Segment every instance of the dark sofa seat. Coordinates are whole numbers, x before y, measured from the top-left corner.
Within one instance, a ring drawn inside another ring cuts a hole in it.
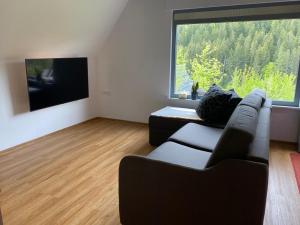
[[[211,127],[193,123],[189,123],[172,135],[168,140],[171,141],[191,147],[201,150],[212,152],[220,138],[222,134],[223,130],[223,129]]]
[[[169,163],[183,166],[196,169],[204,169],[206,166],[209,159],[211,155],[211,153],[203,151],[199,151],[189,147],[172,142],[166,142],[160,146],[148,155],[147,158],[154,160],[158,160]]]

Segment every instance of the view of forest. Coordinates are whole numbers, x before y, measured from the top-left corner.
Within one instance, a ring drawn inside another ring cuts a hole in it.
[[[294,101],[297,76],[298,72],[300,51],[300,19],[291,19],[287,20],[275,20],[259,21],[195,24],[177,25],[176,54],[176,82],[175,93],[179,93],[184,91],[190,93],[193,82],[199,82],[200,89],[205,91],[214,83],[225,89],[229,89],[234,88],[237,93],[243,97],[253,89],[257,87],[266,90],[268,96],[274,100],[289,101]]]

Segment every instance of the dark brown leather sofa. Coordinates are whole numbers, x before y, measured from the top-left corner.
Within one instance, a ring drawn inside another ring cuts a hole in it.
[[[219,129],[192,123],[186,125],[170,137],[168,141],[146,156],[139,156],[133,155],[125,157],[120,163],[119,176],[119,189],[120,217],[122,225],[188,225],[192,224],[207,225],[262,225],[264,216],[268,182],[269,133],[271,103],[259,92],[254,91],[244,98],[235,110],[225,128]]]

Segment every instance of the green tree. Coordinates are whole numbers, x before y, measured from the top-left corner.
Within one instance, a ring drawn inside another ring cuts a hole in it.
[[[213,84],[221,84],[222,80],[222,64],[216,59],[215,58],[211,58],[210,56],[213,52],[212,46],[208,45],[203,49],[201,55],[197,55],[196,58],[193,59],[191,63],[191,75],[192,79],[195,83],[198,82],[200,87],[205,90],[206,90]]]
[[[185,52],[183,47],[182,46],[178,46],[177,48],[176,57],[176,65],[185,65],[186,63],[185,56]]]
[[[249,92],[255,88],[259,88],[264,89],[268,93],[268,97],[272,98],[272,99],[288,101],[293,101],[294,97],[295,89],[296,75],[284,73],[278,70],[274,63],[269,63],[262,69],[262,73],[258,74],[253,67],[246,66],[245,69],[236,69],[233,75],[232,80],[226,88],[234,88],[239,95],[243,97],[249,93]]]

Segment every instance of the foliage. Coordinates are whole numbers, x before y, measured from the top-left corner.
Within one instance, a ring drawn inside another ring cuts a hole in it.
[[[180,89],[182,86],[185,80],[184,78],[185,68],[185,64],[180,64],[182,65],[176,65],[176,75],[177,73],[175,82],[176,90],[174,91],[179,92],[180,90]]]
[[[221,71],[222,65],[217,59],[208,57],[212,54],[213,50],[212,50],[210,45],[207,45],[203,50],[201,54],[202,55],[196,55],[196,57],[192,60],[191,65],[191,69],[189,72],[193,81],[199,83],[199,86],[204,89],[207,90],[211,84],[218,84],[221,82],[222,78],[222,73]]]
[[[176,61],[178,65],[181,65],[186,63],[184,52],[184,48],[179,46],[177,49],[176,57]]]
[[[295,93],[295,84],[296,76],[292,74],[289,74],[281,72],[276,68],[274,63],[268,63],[263,69],[261,74],[257,73],[254,68],[247,66],[244,70],[238,69],[233,73],[232,82],[225,88],[234,88],[239,95],[244,97],[246,95],[255,88],[260,88],[264,90],[268,93],[268,97],[278,100],[293,101]]]
[[[244,96],[255,87],[265,89],[270,97],[277,100],[293,101],[295,92],[296,82],[296,76],[298,72],[300,49],[300,19],[290,19],[288,20],[252,21],[244,22],[236,22],[178,25],[177,33],[177,47],[176,68],[179,69],[176,73],[176,91],[187,89],[188,85],[198,82],[201,89],[207,90],[214,82],[224,88],[233,88],[242,96]],[[186,76],[191,82],[186,82]]]

